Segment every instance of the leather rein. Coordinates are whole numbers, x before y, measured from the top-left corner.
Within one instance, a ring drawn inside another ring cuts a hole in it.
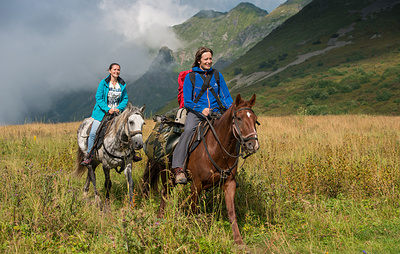
[[[232,170],[236,167],[238,163],[239,157],[245,159],[252,154],[248,150],[245,145],[245,142],[252,140],[258,140],[256,132],[249,133],[245,136],[242,134],[238,125],[237,120],[236,113],[243,110],[248,110],[254,113],[254,111],[250,108],[242,108],[235,111],[233,115],[233,134],[238,143],[236,151],[239,155],[233,155],[228,152],[224,147],[219,139],[215,130],[212,124],[208,118],[206,119],[214,135],[216,140],[222,149],[229,157],[236,158],[234,165],[228,169],[223,169],[219,166],[217,164],[212,158],[210,154],[203,134],[201,138],[204,143],[205,148],[208,156],[211,162],[214,166],[220,173],[220,178],[224,180],[230,175]],[[243,152],[239,153],[239,152],[241,147]],[[258,121],[255,122],[259,125]],[[242,155],[247,154],[244,156]],[[236,130],[236,135],[235,133]]]

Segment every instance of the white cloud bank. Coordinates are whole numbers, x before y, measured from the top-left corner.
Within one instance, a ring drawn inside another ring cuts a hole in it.
[[[96,88],[100,80],[106,76],[108,65],[113,62],[120,62],[122,69],[121,76],[128,81],[145,72],[154,56],[149,54],[150,50],[157,52],[160,47],[165,46],[176,50],[180,43],[171,32],[170,26],[181,23],[202,9],[212,9],[220,11],[228,11],[241,2],[228,0],[222,1],[156,0],[87,0],[83,1],[73,0],[38,0],[32,1],[20,0],[0,1],[0,75],[3,79],[0,83],[0,125],[21,123],[28,111],[35,110],[40,111],[49,109],[54,101],[64,93],[74,90],[92,89]],[[250,1],[262,9],[271,10],[283,2],[282,0],[268,1]]]

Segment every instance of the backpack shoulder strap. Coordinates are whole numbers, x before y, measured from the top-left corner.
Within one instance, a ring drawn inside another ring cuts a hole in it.
[[[212,69],[214,70],[213,74],[214,72],[214,77],[219,87],[220,87],[220,83],[219,72],[217,69]]]
[[[200,92],[197,96],[194,101],[194,103],[197,103],[206,90],[210,87],[210,82],[213,75],[213,69],[212,71],[208,73],[207,77],[205,77],[202,75],[200,75],[204,82],[201,88],[201,90]],[[192,83],[193,84],[193,88],[194,88],[194,84]]]

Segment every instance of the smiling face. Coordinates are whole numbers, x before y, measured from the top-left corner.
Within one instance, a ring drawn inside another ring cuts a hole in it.
[[[115,78],[115,79],[119,77],[120,73],[120,66],[116,64],[114,64],[114,66],[113,64],[109,70],[110,75],[114,78]]]
[[[199,67],[203,70],[209,70],[211,68],[212,64],[212,54],[210,52],[206,52],[202,54],[200,61],[198,61]]]

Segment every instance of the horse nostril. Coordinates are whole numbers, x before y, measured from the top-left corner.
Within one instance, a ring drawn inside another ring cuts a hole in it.
[[[142,148],[143,146],[143,142],[135,142],[135,146],[139,148]]]

